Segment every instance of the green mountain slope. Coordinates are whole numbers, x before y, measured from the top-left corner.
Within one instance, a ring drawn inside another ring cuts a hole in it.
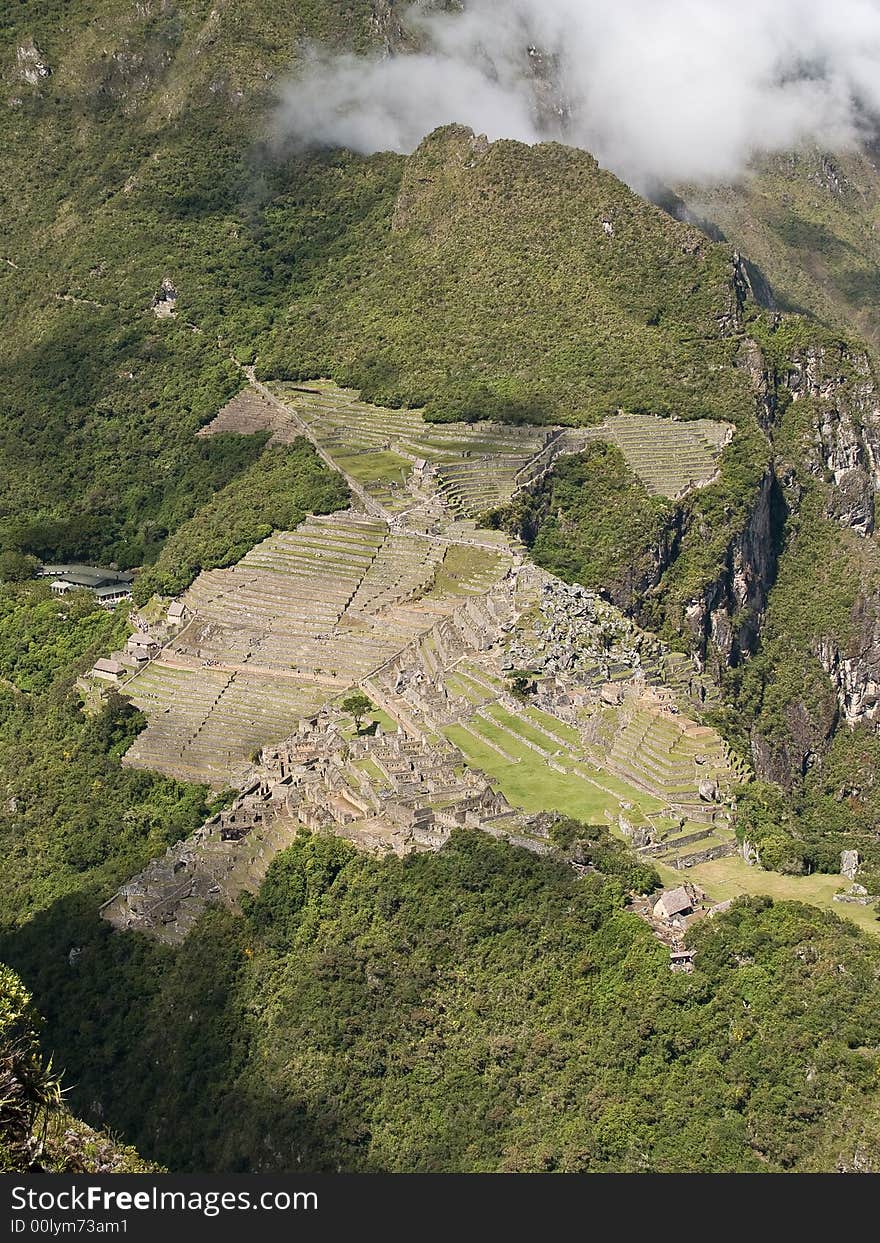
[[[810,311],[826,323],[848,328],[869,341],[875,350],[880,346],[880,157],[876,147],[837,153],[810,151],[761,160],[739,184],[717,188],[691,187],[681,192],[693,214],[713,222],[765,273],[779,305]]]
[[[64,1090],[61,1079],[41,1050],[39,1042],[39,1022],[33,1010],[30,996],[19,978],[11,970],[0,963],[0,1080],[3,1092],[0,1102],[0,1173],[147,1173],[160,1168],[141,1160],[137,1153],[103,1133],[97,1132],[71,1115],[64,1105]]]
[[[876,1167],[878,1007],[879,943],[835,919],[794,903],[745,902],[695,930],[696,969],[691,976],[670,972],[667,952],[642,921],[621,909],[623,890],[640,881],[617,844],[587,829],[581,855],[603,869],[580,878],[561,860],[542,859],[475,833],[459,832],[443,851],[382,860],[368,858],[337,839],[305,836],[275,860],[262,890],[245,917],[212,911],[176,951],[143,937],[111,933],[74,904],[60,904],[1,946],[27,971],[48,1021],[47,1036],[78,1085],[75,1102],[100,1102],[105,1117],[146,1155],[178,1170],[266,1171],[759,1171]],[[74,969],[45,955],[43,941],[74,936],[81,952]]]
[[[18,3],[0,16],[0,212],[4,221],[0,274],[0,407],[0,542],[52,558],[114,559],[130,565],[154,558],[166,536],[258,456],[261,446],[235,436],[195,440],[192,435],[242,383],[228,354],[272,321],[273,305],[299,282],[310,288],[313,267],[369,234],[371,203],[386,192],[389,162],[378,159],[340,195],[345,170],[363,162],[327,156],[289,164],[264,161],[260,154],[274,79],[293,62],[300,38],[332,38],[339,30],[355,45],[373,30],[370,5],[315,3],[282,15],[272,4],[132,5],[93,0],[50,11],[41,3]],[[176,318],[157,321],[150,307],[166,278],[179,290]],[[266,242],[271,201],[285,218]]]
[[[709,243],[697,230],[675,225],[581,152],[554,144],[487,143],[453,126],[433,134],[406,164],[390,227],[372,263],[329,268],[311,298],[295,301],[275,336],[278,345],[261,352],[261,369],[268,375],[303,369],[333,374],[378,400],[423,405],[440,418],[492,416],[517,419],[591,422],[618,409],[733,418],[747,397],[744,379],[735,369],[729,336],[737,311],[730,249]]]

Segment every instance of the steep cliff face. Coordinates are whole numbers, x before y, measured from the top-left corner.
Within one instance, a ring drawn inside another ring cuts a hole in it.
[[[823,637],[816,643],[816,655],[835,688],[842,717],[850,726],[868,722],[876,728],[880,720],[880,598],[875,594],[859,595],[852,613],[852,632],[848,641],[844,642],[832,637]]]
[[[777,501],[775,525],[784,540],[779,582],[771,594],[761,641],[761,660],[750,673],[748,701],[762,703],[751,729],[752,757],[758,773],[787,787],[821,759],[840,726],[864,724],[875,730],[880,722],[880,553],[875,540],[876,496],[880,481],[880,394],[867,353],[798,321],[774,316],[765,320],[740,350],[740,364],[748,374],[757,400],[758,417],[772,447],[772,473]],[[725,658],[724,631],[714,632],[704,609],[694,617],[699,634],[708,634],[721,658]],[[756,521],[749,553],[760,562],[760,543],[768,531]]]
[[[827,695],[808,705],[801,698],[792,698],[786,704],[783,712],[784,728],[766,732],[759,726],[750,730],[750,745],[752,765],[757,776],[790,791],[828,749],[838,724],[839,715],[829,686]]]
[[[809,419],[809,432],[804,446],[807,465],[813,474],[829,483],[827,515],[862,536],[872,535],[875,527],[875,496],[880,484],[880,396],[868,357],[864,352],[851,352],[844,344],[833,347],[816,347],[795,352],[780,379],[794,403],[810,399],[815,407]]]
[[[717,678],[769,643],[771,682],[777,660],[802,662],[802,685],[791,684],[784,696],[765,687],[764,701],[780,700],[771,708],[772,728],[764,718],[752,732],[753,759],[760,774],[787,785],[821,756],[840,724],[880,726],[880,552],[874,539],[877,491],[880,486],[880,392],[867,353],[818,335],[806,342],[779,317],[773,317],[771,335],[743,333],[738,362],[750,379],[758,422],[767,438],[769,463],[759,486],[752,494],[745,523],[733,526],[719,571],[688,598],[677,624],[690,641],[696,663]],[[677,558],[711,534],[701,524],[697,513],[676,511],[668,541],[658,549],[649,589],[661,583]],[[789,573],[775,614],[767,615],[783,550],[797,559],[799,584],[794,588]],[[738,302],[746,304],[749,290],[737,281]]]
[[[721,573],[690,601],[685,610],[684,621],[698,664],[718,676],[721,669],[737,665],[743,657],[752,653],[757,645],[769,592],[776,578],[782,511],[780,492],[773,468],[769,468],[762,479],[746,526],[730,541]]]

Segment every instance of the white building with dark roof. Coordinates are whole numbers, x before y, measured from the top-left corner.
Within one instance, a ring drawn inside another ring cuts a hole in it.
[[[60,596],[74,590],[88,590],[104,608],[114,608],[120,601],[130,599],[133,575],[128,572],[77,564],[43,565],[37,572],[38,577],[51,579],[51,589],[53,593]]]
[[[95,679],[112,683],[117,685],[127,672],[126,666],[116,659],[102,658],[95,662],[91,672]]]

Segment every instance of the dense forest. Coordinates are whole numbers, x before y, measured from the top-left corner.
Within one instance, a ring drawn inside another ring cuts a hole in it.
[[[377,861],[334,838],[304,836],[273,862],[266,883],[242,916],[212,911],[178,951],[133,935],[112,934],[78,901],[62,900],[0,947],[33,982],[48,1019],[47,1038],[77,1083],[72,1102],[93,1107],[145,1155],[177,1169],[268,1170],[788,1170],[871,1167],[880,1118],[877,1083],[880,946],[832,917],[795,904],[745,901],[693,933],[697,969],[689,976],[669,972],[668,953],[640,920],[622,910],[624,889],[637,877],[613,858],[622,849],[581,827],[581,859],[594,852],[608,872],[578,876],[564,859],[544,860],[472,832],[460,832],[440,853]],[[71,966],[65,950],[73,942],[78,952]]]
[[[31,997],[18,977],[6,966],[0,966],[0,1082],[3,1091],[0,1100],[0,1173],[146,1173],[160,1168],[142,1160],[134,1150],[117,1142],[113,1138],[82,1123],[65,1108],[62,1078],[40,1047],[40,1019],[33,1009]]]
[[[697,970],[688,977],[669,972],[667,951],[625,906],[627,892],[655,887],[658,879],[604,829],[567,823],[556,829],[557,857],[545,860],[472,832],[461,832],[439,853],[378,861],[333,838],[305,835],[275,860],[261,889],[239,915],[212,910],[180,949],[169,949],[139,935],[114,933],[96,916],[99,902],[166,842],[190,832],[207,812],[204,791],[120,767],[119,755],[139,726],[138,716],[112,693],[102,711],[85,718],[65,670],[83,665],[125,625],[83,596],[57,602],[40,586],[23,584],[3,589],[2,677],[22,685],[2,698],[5,882],[0,900],[0,957],[23,976],[45,1021],[41,1046],[64,1076],[72,1112],[134,1144],[142,1158],[176,1169],[619,1170],[852,1168],[867,1160],[878,1124],[877,1081],[880,945],[833,917],[793,904],[747,901],[693,931]]]

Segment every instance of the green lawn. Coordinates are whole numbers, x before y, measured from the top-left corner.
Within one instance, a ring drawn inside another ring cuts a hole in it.
[[[846,886],[845,878],[835,874],[815,873],[808,876],[788,876],[747,865],[739,855],[707,862],[681,872],[654,862],[665,884],[680,885],[683,878],[701,886],[712,899],[723,901],[745,895],[766,895],[778,900],[801,901],[831,912],[856,924],[862,929],[875,935],[880,935],[880,924],[872,908],[834,902],[832,896]]]
[[[364,773],[371,780],[379,784],[385,784],[386,780],[373,759],[369,756],[363,759],[355,761],[354,766]]]
[[[566,750],[558,742],[529,721],[524,715],[514,715],[496,703],[488,705],[487,710],[493,718],[508,729],[552,753]],[[553,718],[546,716],[545,721],[547,728],[553,728]],[[581,748],[575,744],[579,757]],[[566,756],[562,762],[567,762]]]
[[[579,761],[578,767],[589,780],[593,780],[606,787],[622,800],[629,802],[647,814],[654,814],[663,810],[666,804],[648,793],[630,785],[594,764]]]
[[[574,808],[583,804],[588,810],[587,814],[600,814],[602,818],[615,823],[623,801],[647,816],[661,811],[664,805],[660,800],[634,788],[572,754],[563,754],[559,760],[567,767],[576,764],[581,775],[559,773],[549,767],[547,760],[501,728],[501,722],[523,737],[531,737],[547,749],[551,749],[552,741],[537,734],[494,704],[491,710],[499,725],[478,716],[470,721],[471,728],[518,759],[519,763],[506,761],[489,747],[480,748],[484,758],[476,759],[472,753],[477,745],[469,734],[463,731],[461,747],[470,760],[498,778],[507,798],[530,811],[557,810],[575,817],[582,814]],[[640,818],[631,811],[628,816],[632,821]],[[510,791],[515,788],[519,791],[516,799]]]
[[[377,722],[386,733],[395,733],[398,727],[396,722],[380,708],[374,708],[363,716],[361,733],[365,733],[369,728],[371,722]],[[342,724],[341,731],[344,737],[349,738],[354,737],[356,732],[351,716],[345,718]],[[338,707],[341,702],[342,696],[335,702]]]
[[[364,484],[393,480],[400,483],[407,478],[412,469],[412,464],[408,459],[389,451],[378,451],[374,453],[350,454],[332,453],[334,461],[347,473]]]
[[[471,705],[479,705],[487,701],[490,693],[483,688],[479,687],[469,679],[455,674],[451,674],[446,677],[445,681],[447,688],[452,695],[464,697]]]
[[[485,682],[494,687],[498,688],[499,691],[505,689],[505,682],[482,669],[477,670],[465,663],[456,666],[456,673],[460,676],[464,676],[469,678],[476,683],[476,673]]]
[[[582,746],[580,732],[575,728],[538,709],[524,704],[521,709],[522,716],[532,721],[540,727],[549,729],[561,738],[565,739],[571,746],[579,748]]]
[[[489,747],[484,745],[460,727],[450,726],[444,731],[448,739],[461,750],[470,764],[480,768],[497,781],[499,787],[511,804],[529,812],[553,810],[586,822],[616,822],[619,806],[612,797],[583,779],[553,771],[540,756],[525,748],[521,749],[522,758],[518,764],[506,761]],[[513,753],[518,750],[514,744],[506,748]]]

